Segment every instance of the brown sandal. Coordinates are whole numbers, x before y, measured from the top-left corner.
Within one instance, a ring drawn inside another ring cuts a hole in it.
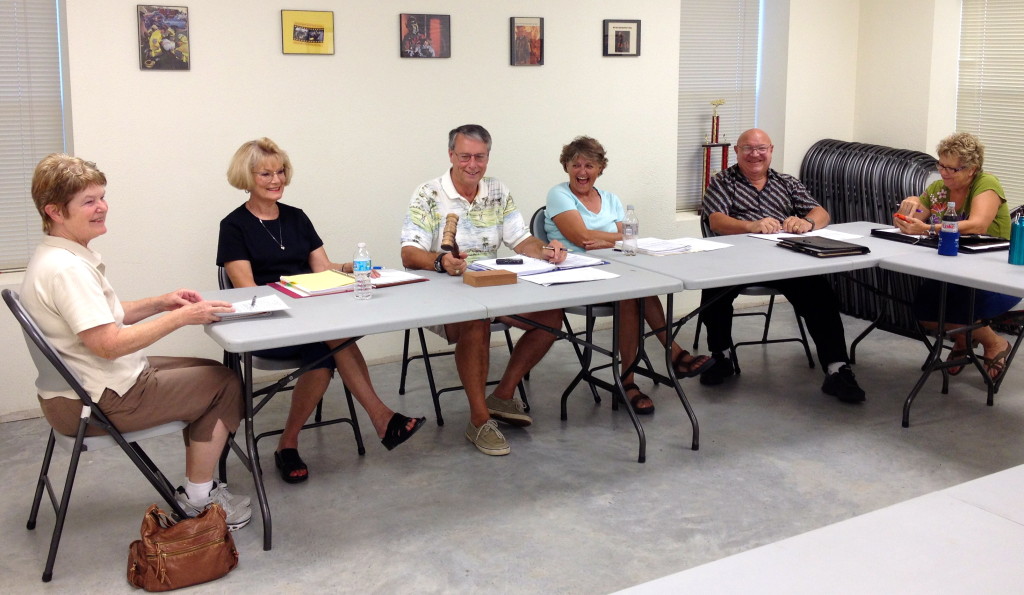
[[[623,387],[626,392],[633,390],[638,391],[636,395],[629,399],[630,404],[636,414],[643,415],[653,414],[655,410],[653,402],[648,407],[642,407],[638,406],[639,401],[645,398],[650,400],[650,397],[639,391],[639,387],[634,383],[624,384]]]
[[[673,360],[673,370],[677,378],[691,378],[699,375],[715,364],[715,359],[706,355],[695,355],[688,363],[682,360],[691,354],[686,350],[682,350]]]
[[[998,380],[1005,371],[1006,367],[1006,361],[1012,349],[1012,345],[1007,340],[1007,347],[1003,350],[990,358],[983,357],[984,365],[985,369],[989,376],[993,381]],[[995,375],[992,374],[995,369]]]

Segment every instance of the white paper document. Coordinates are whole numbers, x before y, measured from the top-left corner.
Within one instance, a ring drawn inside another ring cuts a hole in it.
[[[272,312],[290,309],[288,305],[276,294],[272,294],[232,303],[235,311],[230,313],[224,313],[216,314],[223,320],[227,320],[268,315]]]
[[[698,238],[680,238],[668,240],[650,237],[648,238],[639,238],[637,242],[637,252],[641,254],[660,256],[701,252],[729,247],[729,244]],[[615,250],[621,250],[621,241],[617,241]]]
[[[557,265],[548,261],[525,256],[517,256],[513,258],[522,260],[522,264],[500,264],[496,261],[505,259],[487,259],[479,260],[470,265],[469,270],[503,270],[513,272],[522,277],[552,271],[573,269],[608,264],[607,261],[577,253],[568,253],[565,260]]]
[[[843,241],[862,237],[861,235],[853,234],[824,228],[801,234],[784,233],[770,234],[747,234],[751,237],[773,241],[777,242],[782,239],[792,237],[805,237],[814,236],[823,237],[835,240]]]
[[[541,285],[548,286],[556,284],[572,283],[610,279],[618,277],[619,275],[597,267],[586,267],[584,268],[578,268],[552,271],[545,273],[539,273],[521,277],[522,280]]]

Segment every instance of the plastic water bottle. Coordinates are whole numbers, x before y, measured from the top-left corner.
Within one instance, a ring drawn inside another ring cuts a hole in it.
[[[371,258],[365,243],[361,242],[357,244],[357,249],[353,258],[353,269],[356,281],[354,294],[356,299],[364,300],[371,299],[373,292],[373,286],[371,278],[372,263]]]
[[[938,255],[954,256],[958,255],[959,241],[960,237],[959,226],[959,217],[956,212],[955,207],[955,203],[948,201],[946,210],[942,216],[941,227],[939,236]]]
[[[639,225],[633,205],[627,205],[626,215],[622,223],[622,250],[625,255],[637,255],[637,245]]]

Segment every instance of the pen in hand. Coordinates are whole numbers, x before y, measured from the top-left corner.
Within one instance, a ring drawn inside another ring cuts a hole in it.
[[[552,251],[556,250],[556,248],[552,246],[544,246],[543,249],[546,250],[552,250]],[[559,251],[564,252],[568,252],[567,248],[561,247],[563,248],[558,248]]]

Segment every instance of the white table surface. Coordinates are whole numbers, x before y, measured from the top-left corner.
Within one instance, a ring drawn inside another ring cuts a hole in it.
[[[954,257],[940,256],[935,249],[910,245],[915,250],[906,254],[882,259],[879,264],[880,268],[1006,294],[1024,297],[1024,266],[1008,264],[1008,251],[1001,251],[972,254],[960,254]]]
[[[843,241],[868,246],[871,252],[867,254],[829,258],[820,258],[778,247],[774,242],[742,234],[709,238],[714,241],[728,244],[732,247],[704,252],[664,256],[635,255],[627,256],[612,250],[595,251],[592,255],[620,262],[630,262],[636,266],[680,279],[686,289],[705,289],[750,284],[767,281],[870,268],[878,265],[885,258],[896,258],[921,247],[870,237],[870,229],[886,225],[864,222],[829,225],[829,229],[863,236]]]
[[[224,321],[204,326],[206,333],[227,351],[235,353],[408,329],[424,326],[482,319],[488,316],[486,307],[462,288],[474,289],[463,284],[461,280],[424,271],[428,281],[376,289],[371,300],[357,300],[352,292],[302,298],[292,298],[270,287],[241,288],[204,293],[204,298],[235,302],[256,296],[276,294],[286,302],[290,309],[263,317]]]
[[[599,267],[603,270],[620,275],[613,279],[578,283],[542,286],[521,279],[517,284],[482,288],[466,286],[462,293],[486,306],[488,316],[492,317],[573,306],[581,306],[678,292],[684,288],[678,279],[649,271],[632,263],[612,262]]]
[[[1024,566],[1020,562],[1020,552],[1024,550],[1024,511],[1020,496],[1024,488],[1024,465],[904,502],[621,591],[633,595],[692,593],[775,593],[791,595],[831,593],[1020,593],[1024,583]]]
[[[205,327],[206,333],[227,351],[236,353],[276,347],[379,333],[571,306],[583,305],[678,292],[684,288],[679,280],[627,264],[614,262],[601,268],[621,276],[612,279],[579,283],[541,286],[522,280],[515,284],[490,287],[475,287],[465,284],[461,278],[424,272],[429,281],[376,289],[372,300],[356,300],[352,292],[303,298],[291,298],[269,287],[243,288],[204,293],[205,298],[235,301],[276,293],[288,304],[290,309],[262,317],[218,322]]]

